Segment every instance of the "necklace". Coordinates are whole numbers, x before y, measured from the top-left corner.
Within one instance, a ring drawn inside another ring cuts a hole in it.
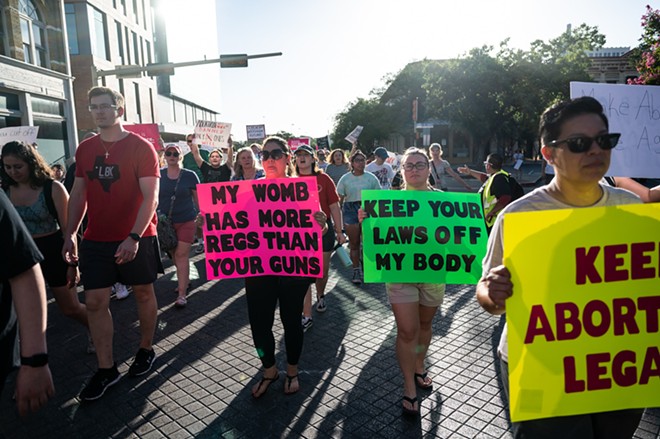
[[[117,142],[118,141],[114,141],[109,147],[106,147],[105,141],[102,139],[100,139],[102,143],[102,145],[105,151],[105,158],[107,159],[109,156],[109,151]]]

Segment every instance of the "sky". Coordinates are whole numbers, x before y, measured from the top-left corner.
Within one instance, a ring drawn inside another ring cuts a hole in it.
[[[232,123],[232,136],[238,140],[246,140],[245,125],[265,124],[267,133],[286,131],[296,135],[319,137],[332,132],[336,115],[359,98],[368,98],[372,90],[384,86],[386,76],[398,73],[407,63],[424,59],[447,59],[464,55],[472,48],[487,45],[498,47],[501,41],[510,37],[509,47],[528,50],[532,41],[539,39],[546,41],[561,35],[569,24],[596,26],[606,37],[606,47],[636,47],[642,34],[641,18],[651,0],[474,0],[470,1],[442,0],[279,0],[188,0],[182,9],[183,2],[170,0],[170,6],[164,9],[168,23],[168,44],[171,62],[218,58],[220,54],[254,54],[282,52],[283,56],[250,60],[247,68],[219,69],[217,65],[178,69],[172,80],[176,93],[219,112],[219,121]]]

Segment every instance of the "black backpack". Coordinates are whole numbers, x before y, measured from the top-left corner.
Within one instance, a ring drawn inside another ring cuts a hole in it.
[[[503,172],[508,181],[510,187],[512,198],[511,202],[521,198],[524,194],[524,189],[516,179],[510,174]]]

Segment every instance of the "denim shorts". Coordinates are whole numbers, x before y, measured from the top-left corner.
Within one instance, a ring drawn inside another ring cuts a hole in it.
[[[359,224],[358,214],[358,210],[361,206],[361,201],[357,201],[355,202],[346,202],[343,204],[342,211],[344,224],[349,225]]]

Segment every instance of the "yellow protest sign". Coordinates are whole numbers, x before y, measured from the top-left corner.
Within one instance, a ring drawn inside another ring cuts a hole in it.
[[[658,332],[660,308],[660,203],[580,209],[571,209],[507,214],[504,220],[504,263],[511,272],[515,291],[507,303],[508,347],[511,418],[513,422],[542,418],[625,409],[660,406],[660,336]]]

